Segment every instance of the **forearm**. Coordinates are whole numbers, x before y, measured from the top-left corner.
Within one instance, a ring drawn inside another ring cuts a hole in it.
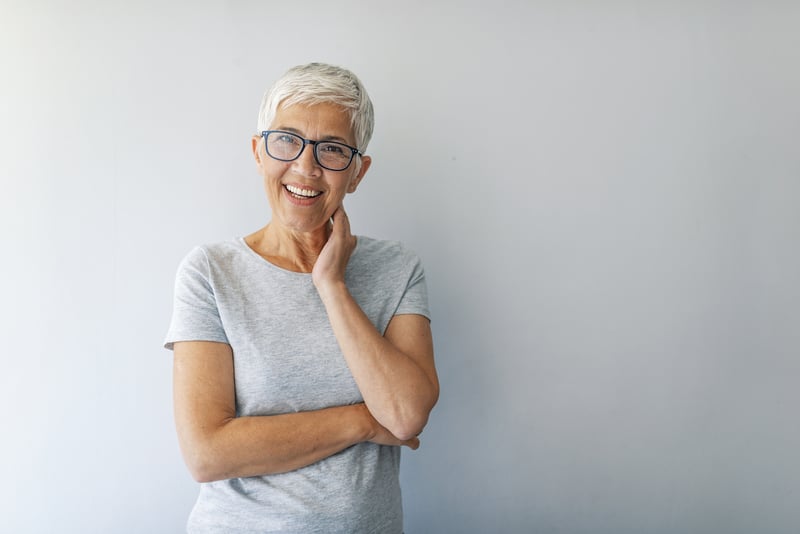
[[[187,464],[194,477],[201,482],[232,478],[266,475],[291,471],[317,462],[353,445],[370,439],[372,431],[364,405],[353,405],[283,415],[229,418],[207,428],[195,427],[179,432],[182,447]]]
[[[438,397],[438,383],[434,382],[421,366],[382,335],[377,330],[353,298],[343,283],[318,286],[321,298],[326,308],[333,331],[366,404],[377,421],[400,439],[407,439],[418,434],[426,424],[428,416]]]

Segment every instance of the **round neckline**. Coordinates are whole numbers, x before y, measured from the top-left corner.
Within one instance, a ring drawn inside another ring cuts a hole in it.
[[[271,262],[259,254],[248,245],[243,236],[236,238],[237,243],[241,246],[248,252],[250,256],[257,260],[264,265],[276,271],[305,278],[310,277],[312,273],[293,271],[279,266]],[[356,235],[356,244],[351,255],[351,259],[358,249],[362,240]]]

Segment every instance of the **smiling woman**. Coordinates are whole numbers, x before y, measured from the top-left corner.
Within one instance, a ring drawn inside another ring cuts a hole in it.
[[[266,93],[259,116],[259,133],[251,138],[252,151],[272,210],[272,219],[265,226],[243,238],[196,248],[183,260],[176,277],[174,311],[165,346],[174,350],[174,405],[178,436],[187,466],[202,488],[187,525],[190,532],[259,532],[402,533],[402,506],[398,479],[400,447],[418,448],[419,436],[438,397],[439,387],[434,362],[424,273],[418,257],[399,243],[352,236],[343,198],[355,191],[369,169],[372,159],[364,154],[372,132],[372,105],[360,81],[347,70],[320,63],[292,68]]]
[[[319,150],[332,146],[347,149],[354,143],[351,122],[346,109],[335,103],[306,104],[298,103],[287,107],[280,107],[273,118],[277,130],[265,131],[259,136],[253,136],[252,146],[258,170],[262,177],[273,214],[272,224],[246,239],[253,248],[268,255],[284,241],[274,233],[292,231],[292,240],[312,238],[317,241],[321,238],[327,241],[328,221],[341,206],[345,195],[354,192],[369,168],[371,161],[370,156],[357,156],[353,165],[353,151],[348,151],[346,165],[341,165],[343,150],[336,156],[325,156],[322,161],[340,161],[339,169],[333,170],[322,165]],[[303,136],[326,141],[310,141]],[[313,143],[313,151],[304,149]],[[302,271],[308,264],[296,266]]]

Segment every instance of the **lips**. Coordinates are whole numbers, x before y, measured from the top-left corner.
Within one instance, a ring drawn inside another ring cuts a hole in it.
[[[309,199],[317,197],[323,193],[320,191],[314,190],[287,184],[283,187],[293,196],[300,199]]]

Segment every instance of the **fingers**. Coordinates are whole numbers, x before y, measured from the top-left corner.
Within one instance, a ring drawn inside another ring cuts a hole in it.
[[[406,446],[412,449],[412,450],[416,450],[419,448],[420,444],[420,440],[416,437],[402,443]]]
[[[381,445],[400,446],[408,447],[413,450],[419,449],[420,441],[418,435],[408,440],[400,440],[377,422],[368,410],[364,404],[363,406],[370,421],[373,426],[373,430],[371,435],[368,439],[368,441]]]
[[[345,243],[350,247],[350,251],[355,245],[356,238],[352,235],[348,216],[342,204],[334,213],[332,217],[333,219],[333,230],[332,237],[335,236],[340,243]]]
[[[346,213],[342,204],[334,213],[333,216],[334,230],[338,229],[346,235],[350,235],[350,229],[349,218]]]
[[[319,291],[330,282],[340,282],[344,280],[347,264],[356,244],[356,239],[350,232],[349,220],[344,209],[341,205],[331,214],[331,232],[316,261],[312,270],[312,280]]]

